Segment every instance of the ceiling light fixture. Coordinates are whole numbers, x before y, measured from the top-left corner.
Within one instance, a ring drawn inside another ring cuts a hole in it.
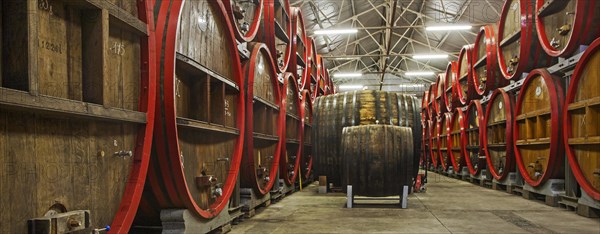
[[[361,90],[365,87],[362,85],[340,85],[339,88],[341,90]]]
[[[448,58],[448,54],[415,54],[414,56],[413,54],[413,59],[446,59]]]
[[[315,30],[314,33],[315,35],[334,34],[353,34],[358,32],[358,30],[356,29],[322,29],[320,30]]]
[[[335,78],[351,78],[360,77],[364,74],[360,73],[336,73],[332,76]]]
[[[436,74],[432,71],[424,71],[422,72],[406,72],[405,75],[408,76],[430,76]]]
[[[426,31],[444,31],[461,30],[468,30],[472,28],[472,26],[470,25],[448,25],[444,26],[430,26],[426,27]]]

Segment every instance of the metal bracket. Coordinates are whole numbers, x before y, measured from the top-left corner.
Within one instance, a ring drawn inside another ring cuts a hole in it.
[[[67,233],[84,230],[89,228],[91,224],[90,221],[90,210],[77,210],[75,211],[66,212],[49,215],[44,217],[36,218],[28,220],[28,227],[29,233]]]
[[[246,60],[250,58],[250,52],[247,48],[247,42],[240,43],[238,40],[237,45],[238,52],[242,60]]]

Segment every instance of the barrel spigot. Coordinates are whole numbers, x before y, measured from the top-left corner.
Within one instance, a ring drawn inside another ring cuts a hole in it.
[[[550,45],[554,48],[559,48],[560,46],[560,40],[556,40],[556,38],[552,38],[551,42],[550,40]]]
[[[133,156],[133,152],[131,151],[126,151],[122,150],[122,151],[115,152],[114,155],[120,157],[126,158],[127,157],[131,157]]]
[[[100,228],[94,229],[92,233],[94,234],[98,234],[102,232],[107,232],[111,230],[111,227],[107,225],[108,226],[106,226],[102,228]]]
[[[567,24],[566,24],[556,29],[559,34],[559,35],[564,36],[568,35],[568,34],[571,30],[571,25]]]

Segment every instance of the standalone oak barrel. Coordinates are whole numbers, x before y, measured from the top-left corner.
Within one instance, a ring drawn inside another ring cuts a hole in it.
[[[595,200],[600,201],[600,127],[599,123],[600,95],[600,82],[597,81],[600,76],[600,39],[596,39],[585,52],[579,61],[575,68],[569,88],[567,92],[563,118],[564,136],[564,142],[569,163],[576,178],[581,188]]]
[[[246,131],[244,142],[244,154],[240,170],[242,175],[240,187],[245,188],[252,188],[259,194],[263,195],[269,192],[274,184],[278,169],[282,145],[285,144],[283,135],[284,131],[283,124],[285,120],[285,111],[280,110],[281,95],[279,87],[280,85],[274,62],[265,44],[259,43],[250,43],[249,45],[251,54],[248,60],[243,63],[243,68],[246,80]]]
[[[327,176],[327,181],[341,186],[341,150],[339,147],[341,140],[341,135],[343,127],[374,124],[401,126],[412,128],[414,133],[414,152],[420,151],[420,132],[421,130],[417,107],[418,106],[416,98],[412,96],[380,91],[365,90],[367,91],[356,91],[324,96],[317,98],[315,102],[313,138],[313,155],[315,158],[315,169],[318,175],[322,175]]]
[[[288,67],[288,71],[294,73],[300,81],[304,83],[308,79],[309,75],[308,61],[309,49],[307,41],[306,33],[303,16],[300,8],[292,7],[291,10],[291,22],[292,26],[291,37],[291,43],[292,45],[290,61]],[[306,84],[301,84],[303,86]],[[305,88],[307,87],[301,87],[301,88]]]
[[[431,161],[434,168],[437,169],[439,165],[440,161],[439,158],[439,133],[438,133],[440,117],[436,116],[434,116],[432,120],[429,123],[430,128],[429,129],[430,136],[429,140],[430,154]]]
[[[525,182],[535,187],[542,185],[547,179],[557,179],[564,178],[564,171],[562,170],[564,161],[564,147],[562,139],[562,112],[564,101],[564,97],[561,77],[553,76],[545,69],[536,69],[531,72],[525,80],[519,94],[514,112],[515,113],[513,134],[515,159],[517,165]]]
[[[313,112],[312,101],[310,98],[310,94],[307,90],[303,90],[302,93],[302,100],[301,98],[303,113],[303,122],[304,126],[303,137],[303,143],[304,147],[302,153],[300,171],[301,169],[302,182],[305,183],[311,181],[313,175],[312,171],[313,165],[313,159],[312,152],[313,154],[312,146],[313,146],[311,137],[312,137],[313,116]]]
[[[136,222],[140,225],[160,225],[159,213],[161,209],[187,209],[200,217],[207,219],[217,216],[227,205],[236,183],[242,156],[245,128],[244,81],[232,26],[222,2],[216,1],[159,1],[155,7],[157,26],[157,55],[159,59],[159,79],[157,109],[156,133],[154,140],[156,148],[153,153],[145,191]],[[215,54],[221,55],[222,59],[214,59]],[[205,13],[197,16],[198,11]]]
[[[110,226],[117,232],[128,232],[138,208],[147,172],[152,142],[155,111],[156,62],[153,18],[151,1],[116,1],[112,4],[65,1],[3,1],[0,7],[3,22],[1,26],[2,56],[0,67],[0,150],[0,186],[2,193],[0,205],[7,212],[0,216],[0,232],[9,233],[82,231]],[[70,226],[71,222],[80,222],[78,226]]]
[[[299,91],[297,81],[295,77],[292,73],[283,73],[284,80],[283,89],[281,90],[282,96],[281,108],[285,106],[286,119],[284,123],[285,125],[285,142],[282,146],[280,165],[280,174],[279,178],[283,179],[285,183],[289,185],[294,184],[297,178],[298,170],[301,162],[304,136],[304,125],[303,114],[304,112],[302,100],[302,93]]]
[[[443,100],[445,108],[440,111],[447,112],[451,112],[457,105],[457,100],[455,94],[456,94],[455,89],[455,84],[457,79],[457,75],[458,69],[457,71],[458,64],[455,60],[448,63],[446,70],[444,78],[445,78],[443,89]]]
[[[452,119],[452,112],[447,112],[440,116],[437,130],[438,132],[438,148],[439,154],[438,152],[440,163],[442,170],[447,171],[451,165],[450,155],[448,150],[449,146],[448,144],[450,135],[449,133],[450,129],[450,122]]]
[[[493,24],[491,25],[486,25],[481,27],[477,35],[473,49],[473,63],[472,67],[473,71],[472,76],[473,82],[473,86],[475,90],[475,98],[486,95],[497,88],[505,86],[508,82],[502,75],[498,62],[497,49],[497,26]]]
[[[445,98],[446,92],[445,88],[446,76],[445,74],[438,74],[438,76],[436,82],[437,85],[435,95],[435,105],[437,115],[440,116],[447,111],[446,103]]]
[[[535,6],[533,0],[507,0],[504,4],[501,14],[498,29],[498,49],[497,54],[502,76],[507,79],[520,79],[522,74],[533,69],[550,65],[553,61],[542,49],[536,34],[535,23]]]
[[[472,100],[470,104],[469,104],[465,113],[464,129],[466,138],[463,144],[464,150],[463,152],[470,174],[474,176],[478,175],[487,165],[485,154],[483,150],[483,135],[481,126],[484,126],[484,114],[485,116],[484,108],[479,100]]]
[[[547,54],[554,57],[567,57],[578,51],[580,45],[588,45],[600,35],[600,2],[591,0],[566,0],[562,1],[542,0],[536,0],[535,19],[537,34],[542,47]]]
[[[464,106],[469,104],[470,100],[475,97],[475,90],[473,84],[473,80],[472,75],[473,71],[472,67],[473,63],[472,58],[473,60],[473,45],[465,45],[461,50],[459,54],[457,68],[457,76],[454,91],[455,89],[455,99],[457,99],[456,103],[460,106]]]
[[[505,179],[509,173],[514,171],[515,164],[513,142],[513,99],[511,96],[502,89],[496,89],[493,93],[488,103],[484,120],[485,126],[483,130],[483,146],[489,170],[493,177],[497,180],[501,181]]]
[[[244,0],[222,0],[229,17],[229,20],[233,26],[236,39],[245,42],[253,41],[258,32],[265,7],[267,1],[273,1],[271,0],[254,0],[250,1]],[[206,23],[204,21],[198,20],[200,24]]]
[[[343,179],[342,186],[351,185],[353,194],[357,195],[373,197],[380,197],[398,195],[402,194],[403,186],[412,186],[413,168],[413,160],[418,160],[414,155],[413,138],[411,128],[386,125],[364,125],[360,126],[345,127],[341,136],[341,147],[343,171]]]
[[[464,148],[463,144],[466,140],[466,134],[464,126],[465,118],[464,113],[461,108],[455,108],[450,121],[449,125],[448,134],[449,134],[447,146],[448,150],[447,151],[450,156],[450,160],[452,165],[455,172],[461,172],[462,168],[466,166],[466,162],[464,156]]]
[[[290,5],[288,0],[262,0],[264,4],[262,18],[260,22],[260,26],[256,35],[255,41],[265,43],[267,46],[273,57],[273,61],[276,62],[279,74],[287,70],[292,54],[292,45],[290,37],[292,35],[291,10]],[[248,5],[252,3],[244,3]],[[253,2],[251,1],[243,1],[246,2]]]

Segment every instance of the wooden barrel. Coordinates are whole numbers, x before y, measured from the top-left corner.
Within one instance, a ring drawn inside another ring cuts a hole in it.
[[[561,82],[563,81],[561,77],[553,76],[545,69],[536,69],[531,72],[525,80],[521,89],[516,103],[514,123],[513,137],[515,149],[515,160],[523,178],[527,183],[534,187],[541,185],[548,179],[557,179],[564,178],[563,161],[564,163],[564,147],[562,139],[562,110],[564,103],[564,94]]]
[[[320,55],[316,55],[317,61],[316,59],[317,69],[317,73],[316,82],[313,87],[311,84],[311,90],[313,97],[313,98],[315,101],[317,97],[322,96],[322,92],[320,88],[323,83],[324,76],[324,72],[323,67],[322,58]]]
[[[497,27],[495,24],[481,26],[476,38],[472,53],[473,53],[472,77],[473,81],[472,83],[475,91],[473,98],[478,98],[487,94],[499,87],[505,86],[508,82],[507,80],[503,78],[498,64],[497,49]]]
[[[447,112],[451,112],[457,105],[457,99],[455,96],[456,92],[454,87],[457,79],[457,64],[459,64],[455,61],[450,61],[447,66],[444,78],[443,95],[443,100],[445,108],[440,111]]]
[[[445,87],[446,75],[444,74],[438,74],[438,77],[436,82],[437,86],[435,94],[436,95],[435,102],[435,106],[437,115],[440,116],[445,112],[447,111],[445,99]]]
[[[252,188],[256,192],[263,195],[269,192],[275,182],[276,175],[279,168],[279,163],[282,145],[285,144],[283,134],[284,129],[283,124],[285,120],[285,111],[280,110],[281,97],[277,72],[274,62],[266,45],[259,43],[250,43],[249,46],[251,53],[250,58],[242,64],[246,80],[246,130],[244,148],[244,154],[240,170],[242,174],[240,188]]]
[[[532,0],[506,0],[502,10],[498,27],[498,46],[497,55],[502,76],[507,79],[520,79],[522,74],[537,68],[550,65],[553,61],[542,49],[537,36],[534,22],[535,6]]]
[[[511,96],[502,89],[496,89],[493,93],[488,103],[484,120],[485,126],[483,130],[483,146],[489,170],[492,175],[495,179],[500,181],[505,179],[509,172],[513,172],[515,168],[514,156],[513,152],[514,148],[512,138],[513,140],[513,100]]]
[[[576,0],[562,1],[536,0],[535,18],[537,35],[542,47],[547,54],[554,57],[569,57],[578,51],[580,45],[588,45],[600,36],[600,2],[592,0]]]
[[[307,37],[308,48],[307,52],[307,56],[308,64],[307,63],[308,76],[303,79],[302,82],[302,88],[312,90],[310,85],[315,85],[317,82],[318,73],[317,56],[316,44],[315,43],[314,38],[310,37]]]
[[[411,128],[386,125],[365,125],[359,126],[345,127],[342,132],[341,139],[343,177],[342,188],[352,185],[352,191],[354,195],[374,197],[381,197],[398,195],[402,194],[403,186],[408,186],[412,188],[414,151],[412,131]]]
[[[298,170],[301,162],[304,136],[304,121],[303,119],[304,105],[301,100],[302,96],[302,92],[299,92],[297,80],[292,73],[283,73],[284,79],[283,89],[281,90],[282,98],[281,107],[285,106],[284,110],[286,114],[285,125],[285,144],[282,144],[282,147],[280,163],[280,178],[289,185],[294,184],[297,178]]]
[[[421,130],[421,151],[420,164],[422,165],[426,165],[426,161],[430,161],[430,150],[429,146],[430,136],[430,127],[429,120],[422,119],[421,126],[422,126]]]
[[[268,3],[264,3],[273,0],[255,0],[251,1],[243,0],[222,0],[226,10],[229,17],[229,20],[233,26],[235,38],[242,42],[248,42],[254,40],[259,30],[260,24],[263,17],[263,10]],[[201,25],[206,22],[199,20]],[[265,14],[264,17],[268,17]]]
[[[600,200],[600,159],[600,140],[600,130],[598,110],[600,106],[600,95],[598,91],[600,87],[598,80],[600,76],[600,39],[596,39],[585,52],[576,65],[566,97],[566,106],[563,111],[564,143],[568,160],[574,175],[582,189],[595,200]]]
[[[308,55],[309,48],[307,43],[307,39],[303,16],[300,8],[292,7],[291,10],[292,37],[291,39],[292,47],[291,52],[292,52],[288,68],[288,71],[294,73],[300,81],[305,81],[309,75],[309,68],[307,67]],[[304,89],[305,87],[301,87]]]
[[[432,120],[429,123],[430,128],[429,129],[430,136],[429,141],[430,153],[430,157],[433,167],[437,169],[438,168],[440,163],[439,156],[439,133],[438,133],[440,117],[438,116],[434,116]]]
[[[425,91],[423,95],[423,96],[421,104],[422,110],[421,108],[422,115],[422,119],[425,120],[429,120],[430,118],[429,111],[430,113],[429,106],[429,91]]]
[[[466,137],[465,138],[463,144],[464,151],[463,151],[467,166],[468,166],[470,174],[474,176],[478,175],[487,165],[485,154],[483,150],[483,135],[480,126],[484,126],[484,114],[485,116],[484,108],[479,100],[472,100],[470,104],[469,104],[465,113],[464,129]]]
[[[473,71],[472,67],[473,63],[472,58],[473,60],[473,44],[469,45],[465,45],[461,50],[459,54],[457,66],[457,77],[455,85],[455,98],[459,101],[455,102],[460,106],[464,106],[468,104],[472,98],[476,97],[475,90],[473,84],[473,80],[472,75]]]
[[[153,8],[149,1],[116,1],[112,4],[93,5],[87,2],[53,1],[40,4],[36,1],[3,1],[0,7],[2,14],[1,38],[3,42],[0,87],[0,160],[2,174],[0,181],[2,195],[0,206],[7,212],[0,216],[0,233],[51,232],[50,226],[55,227],[54,232],[80,231],[110,226],[117,232],[128,232],[137,211],[146,178],[153,134],[155,110],[156,61],[154,36],[155,30],[151,13]],[[76,227],[70,225],[70,216],[81,224]]]
[[[263,4],[263,12],[258,31],[254,40],[254,41],[261,42],[266,44],[273,57],[273,61],[277,63],[278,72],[282,73],[286,71],[290,62],[290,58],[292,55],[292,44],[290,41],[290,35],[292,35],[291,10],[290,5],[288,0],[262,0]],[[249,2],[253,1],[245,1]]]
[[[366,90],[364,91],[356,91],[324,96],[316,99],[314,108],[313,149],[313,154],[315,158],[315,169],[318,175],[322,175],[327,176],[328,182],[333,183],[337,186],[341,184],[341,159],[339,146],[341,138],[342,128],[349,126],[353,126],[374,124],[391,125],[407,127],[411,127],[416,135],[414,135],[414,152],[420,151],[420,132],[421,130],[416,101],[414,96],[405,95],[380,91]]]
[[[303,148],[301,160],[302,180],[303,183],[306,183],[312,180],[313,172],[312,174],[313,162],[313,158],[312,154],[313,150],[312,138],[313,114],[313,110],[312,101],[310,98],[310,94],[307,90],[303,90],[301,102],[302,102],[304,131],[303,132]]]
[[[156,37],[159,62],[159,77],[157,111],[156,132],[154,140],[156,148],[153,154],[142,204],[136,218],[140,225],[160,225],[159,213],[161,209],[187,209],[200,217],[207,219],[217,216],[227,205],[236,183],[242,156],[245,128],[245,96],[244,83],[235,38],[232,27],[222,1],[161,1],[155,6],[157,29]],[[209,49],[210,53],[199,53],[199,48]],[[199,21],[197,12],[205,12]],[[214,55],[220,55],[223,59],[214,59]]]
[[[428,99],[427,97],[428,102],[427,107],[428,105],[428,111],[429,119],[432,120],[437,116],[437,112],[438,112],[436,103],[437,89],[437,84],[438,83],[434,82],[432,83],[431,83],[429,88],[428,91]]]
[[[455,108],[448,126],[448,134],[449,134],[447,146],[448,150],[448,154],[450,155],[450,159],[453,169],[457,173],[461,173],[462,168],[466,166],[466,161],[464,155],[464,149],[463,144],[466,140],[466,134],[464,126],[465,118],[464,113],[461,108]]]
[[[442,114],[439,119],[438,126],[437,130],[439,135],[438,138],[438,152],[439,150],[438,156],[442,170],[447,171],[451,165],[451,161],[449,151],[448,152],[449,145],[448,145],[450,134],[449,135],[450,130],[449,126],[452,119],[452,113],[448,112]]]

